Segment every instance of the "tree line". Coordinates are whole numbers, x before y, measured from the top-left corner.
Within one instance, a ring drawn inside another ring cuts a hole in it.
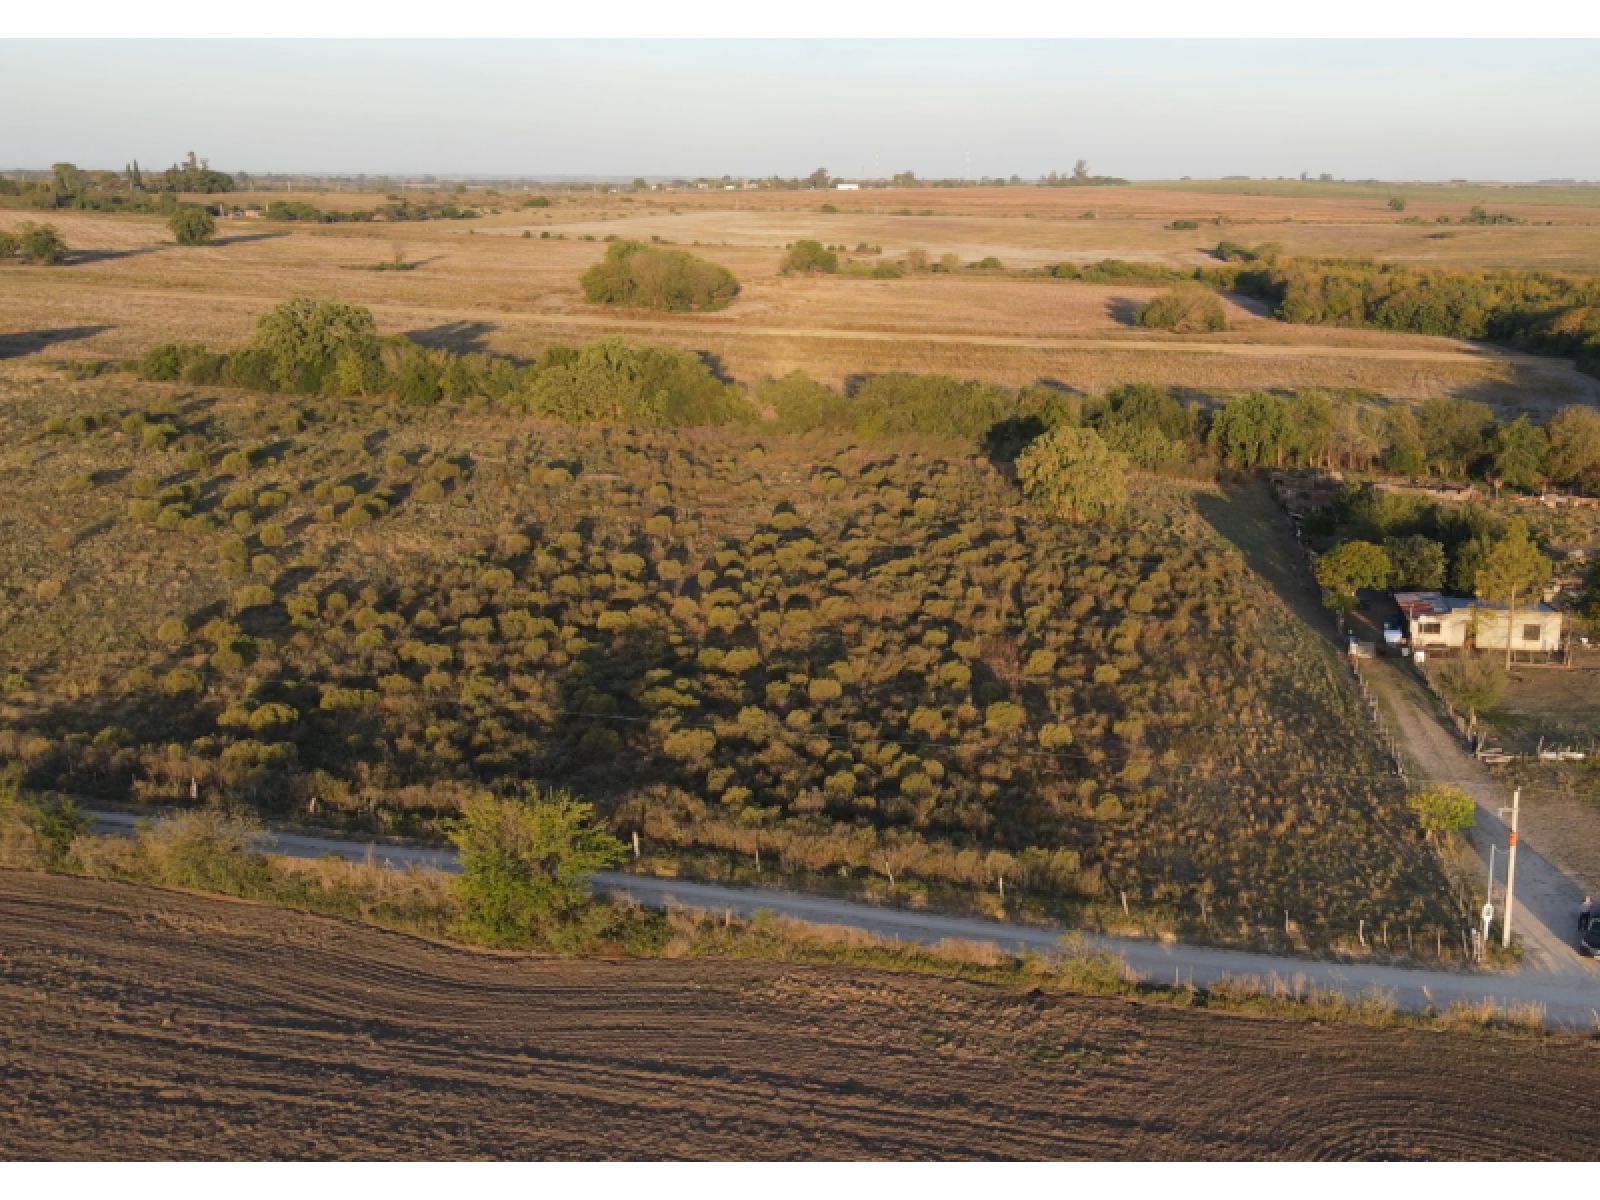
[[[1315,390],[1292,393],[1250,391],[1221,399],[1184,397],[1154,384],[1128,384],[1094,396],[1038,384],[1014,388],[945,376],[895,373],[861,379],[846,393],[797,373],[745,387],[725,382],[695,354],[610,340],[579,348],[552,346],[526,367],[487,354],[457,354],[378,334],[369,309],[330,300],[296,299],[264,316],[252,344],[222,353],[191,342],[154,347],[138,364],[146,378],[306,394],[388,396],[413,405],[480,399],[572,419],[675,425],[768,421],[786,432],[843,431],[871,441],[911,434],[972,439],[997,456],[1013,457],[1038,435],[1062,425],[1088,427],[1135,467],[1189,474],[1297,466],[1324,469],[1380,470],[1407,477],[1482,481],[1497,489],[1536,491],[1551,485],[1600,494],[1600,411],[1571,405],[1541,425],[1524,415],[1502,422],[1486,404],[1450,397],[1432,397],[1415,408]],[[633,243],[616,244],[617,263],[637,258]]]

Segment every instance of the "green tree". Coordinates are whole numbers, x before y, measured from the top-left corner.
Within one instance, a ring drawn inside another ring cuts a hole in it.
[[[1211,445],[1219,457],[1230,466],[1243,469],[1267,465],[1281,465],[1290,441],[1292,431],[1287,405],[1282,397],[1263,392],[1253,392],[1232,398],[1214,417],[1210,437]]]
[[[1046,433],[1029,445],[1016,460],[1017,476],[1028,499],[1070,521],[1104,520],[1120,512],[1126,501],[1126,457],[1110,449],[1095,430],[1062,425]]]
[[[1473,827],[1475,823],[1476,806],[1473,798],[1460,788],[1446,785],[1435,785],[1418,790],[1407,798],[1407,804],[1430,840],[1438,834],[1462,831]]]
[[[1356,594],[1360,589],[1384,588],[1388,583],[1393,568],[1389,558],[1381,547],[1365,541],[1348,541],[1341,544],[1319,558],[1314,569],[1315,577],[1326,593],[1325,602],[1329,608],[1342,613],[1353,611],[1357,606]]]
[[[1139,466],[1153,468],[1178,458],[1195,428],[1195,411],[1185,407],[1167,389],[1151,384],[1122,385],[1106,394],[1092,423],[1111,448],[1126,455]]]
[[[1214,291],[1198,283],[1187,282],[1178,284],[1140,308],[1137,319],[1142,326],[1180,333],[1220,332],[1227,329],[1226,313],[1221,300]]]
[[[1529,491],[1541,489],[1546,477],[1546,460],[1549,446],[1545,431],[1531,423],[1525,414],[1499,428],[1493,436],[1490,476],[1496,487],[1507,486]]]
[[[1447,575],[1447,557],[1443,544],[1420,534],[1386,539],[1383,546],[1392,566],[1390,586],[1425,591],[1443,589]]]
[[[531,784],[517,797],[479,796],[465,804],[462,817],[451,826],[448,834],[458,849],[463,873],[459,882],[468,929],[481,938],[499,944],[525,944],[547,939],[563,924],[572,922],[591,905],[587,884],[593,874],[623,861],[624,845],[600,826],[591,805],[562,790],[543,791]]]
[[[1495,424],[1493,413],[1486,404],[1449,397],[1431,397],[1422,404],[1418,419],[1427,461],[1441,475],[1462,478],[1488,451],[1490,434]]]
[[[1508,526],[1505,535],[1492,544],[1475,574],[1474,589],[1477,596],[1488,603],[1504,605],[1507,609],[1506,666],[1511,666],[1518,599],[1525,600],[1539,592],[1549,581],[1552,571],[1550,561],[1533,541],[1524,522],[1515,520]]]
[[[1398,405],[1388,409],[1384,415],[1384,465],[1391,472],[1413,479],[1427,472],[1427,453],[1422,432],[1415,414],[1409,406]]]
[[[802,239],[793,243],[783,261],[782,270],[787,273],[836,273],[839,268],[838,255],[815,239]]]
[[[814,189],[824,189],[830,186],[831,178],[826,168],[819,167],[807,177],[805,181],[806,185]]]
[[[57,163],[52,166],[53,183],[56,194],[64,199],[72,199],[82,195],[89,190],[88,177],[72,163]]]
[[[19,227],[16,239],[17,253],[26,260],[41,265],[56,265],[66,257],[67,245],[53,226],[28,222]]]
[[[206,209],[198,205],[182,205],[169,216],[167,224],[179,245],[188,246],[202,245],[212,240],[216,230],[216,221]]]
[[[621,241],[610,246],[604,259],[586,271],[580,280],[586,296],[592,303],[658,309],[668,311],[712,311],[728,307],[740,289],[737,279],[726,268],[682,251],[649,246],[636,241]]]
[[[378,345],[375,324],[371,311],[364,307],[331,300],[297,298],[282,303],[260,318],[252,348],[263,357],[268,381],[278,389],[313,393],[322,389],[342,355],[376,356]]]
[[[1584,405],[1572,405],[1562,409],[1547,427],[1548,447],[1547,469],[1550,477],[1563,486],[1591,492],[1600,491],[1600,410]]]

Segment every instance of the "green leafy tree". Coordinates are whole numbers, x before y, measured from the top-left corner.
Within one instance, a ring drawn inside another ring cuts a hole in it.
[[[526,944],[548,938],[560,925],[574,921],[591,903],[587,885],[592,874],[622,862],[625,846],[601,827],[591,805],[564,791],[527,786],[520,796],[505,798],[484,794],[466,803],[462,817],[453,824],[448,834],[458,849],[463,873],[459,883],[468,928],[476,935],[497,944]]]
[[[1563,486],[1591,492],[1600,491],[1600,410],[1584,405],[1572,405],[1562,409],[1547,427],[1548,447],[1547,469],[1550,477]]]
[[[1153,468],[1177,459],[1194,433],[1195,423],[1194,410],[1183,406],[1167,389],[1151,384],[1132,384],[1115,388],[1105,396],[1100,409],[1093,417],[1092,424],[1111,448],[1126,455],[1139,466]]]
[[[1393,569],[1389,557],[1381,547],[1365,541],[1349,541],[1341,544],[1318,559],[1315,568],[1315,576],[1327,595],[1325,601],[1329,608],[1341,613],[1352,611],[1357,607],[1357,592],[1362,589],[1375,589],[1387,586]]]
[[[1508,527],[1505,535],[1492,544],[1475,574],[1474,587],[1477,597],[1489,603],[1504,605],[1507,609],[1506,666],[1511,666],[1518,601],[1534,596],[1548,584],[1552,571],[1550,561],[1533,541],[1524,522],[1514,521]]]
[[[1383,436],[1386,447],[1384,454],[1384,465],[1389,471],[1411,478],[1422,476],[1427,472],[1427,452],[1421,428],[1413,411],[1407,406],[1394,406],[1384,413]]]
[[[1016,460],[1018,478],[1029,499],[1065,519],[1080,522],[1106,519],[1120,512],[1126,501],[1127,457],[1110,449],[1095,430],[1071,426],[1060,426],[1035,439]]]
[[[372,312],[364,307],[331,300],[296,298],[280,304],[259,320],[252,349],[263,357],[265,372],[271,384],[281,390],[309,392],[321,391],[342,355],[376,356],[378,343]]]
[[[1158,296],[1140,309],[1137,318],[1142,326],[1180,333],[1222,332],[1227,329],[1226,313],[1221,300],[1214,291],[1198,283],[1181,283]]]
[[[1421,535],[1385,539],[1384,549],[1392,565],[1390,586],[1419,590],[1439,590],[1445,586],[1447,575],[1447,558],[1444,546],[1437,541]]]
[[[168,226],[179,245],[190,246],[202,245],[212,240],[217,228],[215,220],[206,209],[198,205],[184,205],[176,209],[168,219]]]
[[[1531,491],[1540,489],[1546,478],[1546,462],[1549,446],[1545,430],[1531,423],[1525,414],[1499,429],[1494,433],[1490,475],[1496,487],[1505,486]]]
[[[29,222],[19,228],[16,239],[16,254],[33,263],[43,265],[54,265],[62,262],[67,253],[67,245],[53,226]]]
[[[1420,790],[1407,797],[1407,804],[1430,840],[1439,834],[1463,831],[1475,825],[1476,807],[1473,798],[1460,788],[1446,785],[1435,785]]]
[[[801,239],[792,244],[783,262],[782,270],[787,273],[836,273],[840,267],[837,253],[828,249],[819,241],[812,239]]]
[[[633,241],[621,241],[610,246],[604,259],[583,274],[581,281],[587,299],[596,304],[651,308],[674,312],[719,310],[728,306],[739,292],[738,280],[724,267],[679,250],[659,248]]]
[[[1418,419],[1427,461],[1438,474],[1453,477],[1463,477],[1489,450],[1489,436],[1495,425],[1493,413],[1486,404],[1449,397],[1429,397],[1421,407]]]
[[[1582,592],[1580,593],[1578,609],[1580,615],[1586,620],[1595,624],[1600,624],[1600,561],[1596,561],[1587,571]]]
[[[1282,397],[1263,392],[1252,392],[1232,398],[1214,417],[1210,437],[1213,449],[1224,462],[1233,467],[1244,469],[1268,465],[1281,465],[1293,433],[1287,405]]]

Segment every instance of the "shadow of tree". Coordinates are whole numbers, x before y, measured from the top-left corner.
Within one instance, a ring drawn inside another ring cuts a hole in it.
[[[142,256],[156,252],[162,247],[154,246],[147,246],[121,250],[106,250],[83,249],[68,251],[59,265],[68,266],[79,266],[97,262],[110,261]]]
[[[430,328],[408,331],[404,336],[419,345],[432,349],[441,349],[461,354],[489,352],[488,337],[500,327],[496,324],[483,321],[459,320],[447,322]]]
[[[262,232],[258,233],[234,235],[226,237],[215,238],[208,244],[218,247],[222,247],[259,241],[280,239],[289,236],[286,232]]]
[[[35,353],[58,344],[91,338],[114,327],[106,324],[40,330],[10,334],[0,334],[0,360],[24,356]]]
[[[1118,324],[1128,327],[1136,327],[1138,323],[1138,313],[1142,306],[1140,302],[1128,297],[1114,297],[1106,303],[1106,312],[1109,318]]]

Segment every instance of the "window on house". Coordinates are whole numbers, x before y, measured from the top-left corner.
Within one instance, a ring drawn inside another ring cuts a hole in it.
[[[1525,624],[1523,631],[1523,640],[1528,641],[1540,641],[1542,630],[1541,624]]]
[[[1424,634],[1437,634],[1441,633],[1441,624],[1438,622],[1422,622],[1420,625],[1420,632]]]

